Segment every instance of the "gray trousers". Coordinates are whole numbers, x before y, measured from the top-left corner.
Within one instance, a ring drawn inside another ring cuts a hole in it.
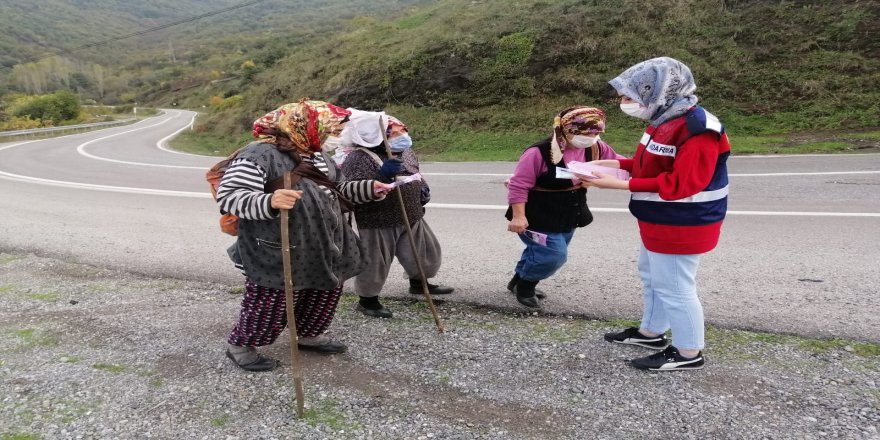
[[[379,295],[389,274],[395,255],[409,278],[419,278],[420,276],[416,262],[405,226],[401,225],[392,228],[359,229],[359,234],[369,262],[365,269],[355,277],[354,291],[360,296],[369,297],[375,297]],[[441,249],[438,240],[423,218],[412,226],[412,230],[416,245],[426,277],[430,278],[436,275],[441,265]]]

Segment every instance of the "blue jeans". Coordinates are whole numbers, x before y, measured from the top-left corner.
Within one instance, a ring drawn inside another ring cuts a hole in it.
[[[562,233],[547,233],[547,246],[542,246],[519,233],[519,237],[526,246],[519,261],[516,265],[515,272],[523,279],[530,281],[540,281],[550,277],[560,269],[567,260],[567,248],[573,236],[574,231]]]
[[[643,283],[644,307],[641,328],[654,333],[662,333],[671,328],[672,332],[672,345],[679,349],[700,350],[704,348],[704,318],[702,306],[697,295],[695,278],[699,264],[700,254],[689,255],[667,254],[651,252],[641,244],[638,268]]]

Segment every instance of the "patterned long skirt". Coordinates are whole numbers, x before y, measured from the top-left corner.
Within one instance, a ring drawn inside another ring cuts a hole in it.
[[[241,346],[264,346],[274,343],[287,324],[285,297],[285,291],[258,285],[247,279],[245,286],[245,292],[242,300],[239,318],[228,339],[229,344]],[[294,291],[294,310],[298,337],[313,337],[324,333],[332,322],[342,291],[342,285],[332,290],[320,290],[310,289]]]

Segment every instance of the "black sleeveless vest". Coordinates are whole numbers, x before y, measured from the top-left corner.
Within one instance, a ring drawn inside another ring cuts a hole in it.
[[[585,188],[570,189],[572,185],[571,179],[557,179],[555,175],[556,167],[565,167],[564,158],[555,164],[551,161],[550,152],[551,140],[548,138],[533,145],[528,148],[539,148],[548,170],[536,178],[536,187],[530,190],[525,208],[529,229],[541,232],[569,232],[578,227],[582,227],[592,223],[593,217],[587,205]],[[512,219],[512,208],[509,207],[505,216],[508,220]],[[592,157],[590,149],[585,149],[585,156],[588,160]]]

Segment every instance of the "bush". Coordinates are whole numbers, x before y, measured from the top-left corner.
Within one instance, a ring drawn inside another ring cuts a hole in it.
[[[78,120],[81,109],[77,96],[73,93],[68,91],[62,91],[57,93],[32,97],[27,97],[14,104],[10,113],[14,116],[19,117],[28,117],[32,119],[47,120],[58,122]]]
[[[27,116],[23,117],[16,117],[14,116],[7,121],[0,123],[0,131],[22,130],[38,128],[42,127],[41,121],[37,120],[34,120]]]

